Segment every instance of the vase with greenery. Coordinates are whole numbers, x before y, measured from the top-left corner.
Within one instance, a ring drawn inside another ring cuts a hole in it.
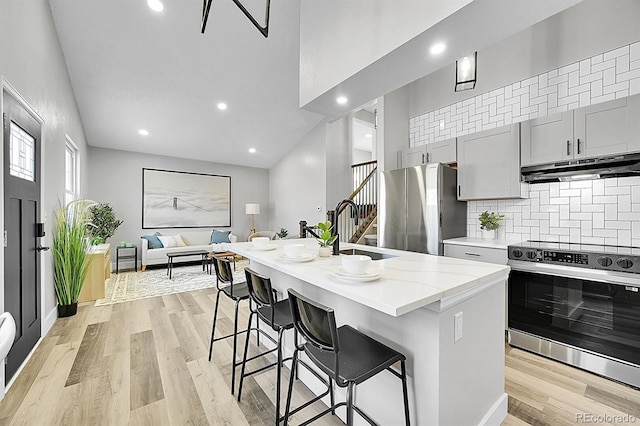
[[[87,225],[87,229],[92,245],[101,244],[114,235],[117,229],[124,221],[118,219],[112,207],[106,203],[100,203],[90,207],[89,210],[90,217]]]
[[[492,239],[496,238],[496,234],[501,222],[504,218],[504,214],[497,214],[493,212],[489,213],[490,212],[486,211],[480,214],[479,219],[481,225],[480,227],[482,231],[483,238],[488,239]]]
[[[326,257],[331,255],[332,247],[333,244],[338,237],[337,235],[332,235],[331,231],[333,227],[330,221],[318,223],[316,227],[321,231],[320,236],[317,240],[320,246],[319,253],[320,257]]]
[[[55,226],[53,238],[53,272],[54,284],[60,317],[70,316],[76,314],[78,298],[90,264],[90,259],[87,255],[88,248],[87,239],[87,226],[89,222],[89,214],[88,207],[96,203],[86,200],[78,200],[58,209],[55,214]]]
[[[288,230],[285,228],[281,227],[276,234],[280,239],[284,239],[288,234]]]

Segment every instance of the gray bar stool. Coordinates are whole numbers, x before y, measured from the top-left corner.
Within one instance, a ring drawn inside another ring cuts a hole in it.
[[[217,293],[216,298],[211,336],[209,356],[208,360],[211,361],[214,343],[216,341],[228,338],[233,337],[232,379],[231,382],[231,394],[234,395],[236,369],[241,363],[236,361],[238,326],[238,310],[240,301],[249,299],[249,293],[246,282],[236,283],[233,282],[233,276],[231,266],[231,262],[225,258],[213,258],[213,263],[215,268]],[[214,338],[220,297],[223,294],[235,302],[234,330],[233,333],[220,337]],[[240,333],[244,333],[248,330],[241,330]],[[247,333],[247,341],[249,336]]]
[[[261,333],[276,345],[276,349],[269,350],[248,358],[249,334],[246,338],[239,385],[238,401],[240,401],[242,393],[244,378],[276,366],[275,426],[281,421],[280,412],[281,370],[284,361],[291,360],[291,357],[283,359],[282,350],[282,341],[284,332],[294,327],[288,300],[277,301],[270,278],[259,274],[246,267],[245,272],[249,294],[254,306],[250,306],[250,313],[247,327],[249,331],[255,330],[258,335]],[[277,361],[246,373],[247,362],[277,351]],[[261,320],[278,333],[277,341],[259,327],[251,328],[252,320],[255,315],[258,319],[257,325]],[[294,340],[297,344],[297,333],[294,328]]]
[[[399,352],[346,325],[336,328],[334,310],[313,301],[289,288],[289,300],[295,328],[306,340],[305,344],[297,345],[294,351],[284,419],[285,426],[289,417],[324,396],[327,392],[290,411],[291,398],[299,354],[304,351],[312,362],[329,377],[329,390],[332,406],[300,425],[306,425],[329,413],[335,414],[335,409],[341,406],[347,406],[347,425],[353,425],[353,412],[356,412],[372,425],[377,425],[372,419],[353,403],[353,395],[354,387],[386,369],[402,380],[405,424],[410,426],[410,420],[405,363],[406,357]],[[335,403],[332,390],[333,380],[340,387],[347,387],[347,402]],[[400,361],[401,373],[389,368]]]

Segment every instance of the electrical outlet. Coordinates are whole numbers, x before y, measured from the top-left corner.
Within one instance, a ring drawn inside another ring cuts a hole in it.
[[[458,342],[463,336],[463,312],[460,312],[454,315],[454,342]]]

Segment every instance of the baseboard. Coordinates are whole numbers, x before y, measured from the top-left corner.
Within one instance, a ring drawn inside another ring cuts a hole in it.
[[[484,416],[479,425],[494,426],[498,426],[502,424],[507,415],[508,409],[508,395],[505,393],[503,393]]]
[[[41,333],[42,337],[46,336],[46,335],[50,329],[51,329],[57,318],[57,307],[56,305],[46,316],[42,324],[42,328]]]

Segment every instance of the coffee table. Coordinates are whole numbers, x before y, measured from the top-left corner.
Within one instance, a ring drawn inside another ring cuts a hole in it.
[[[229,251],[225,251],[227,252],[212,252],[207,255],[208,260],[209,274],[211,274],[211,264],[213,259],[216,258],[232,258],[233,265],[234,269],[235,272],[236,268],[236,258],[237,254],[233,252]]]
[[[203,271],[205,270],[205,262],[209,253],[208,251],[203,249],[204,250],[195,250],[175,252],[167,253],[168,262],[167,263],[167,274],[171,280],[172,278],[173,262],[174,258],[201,255],[201,260]]]

